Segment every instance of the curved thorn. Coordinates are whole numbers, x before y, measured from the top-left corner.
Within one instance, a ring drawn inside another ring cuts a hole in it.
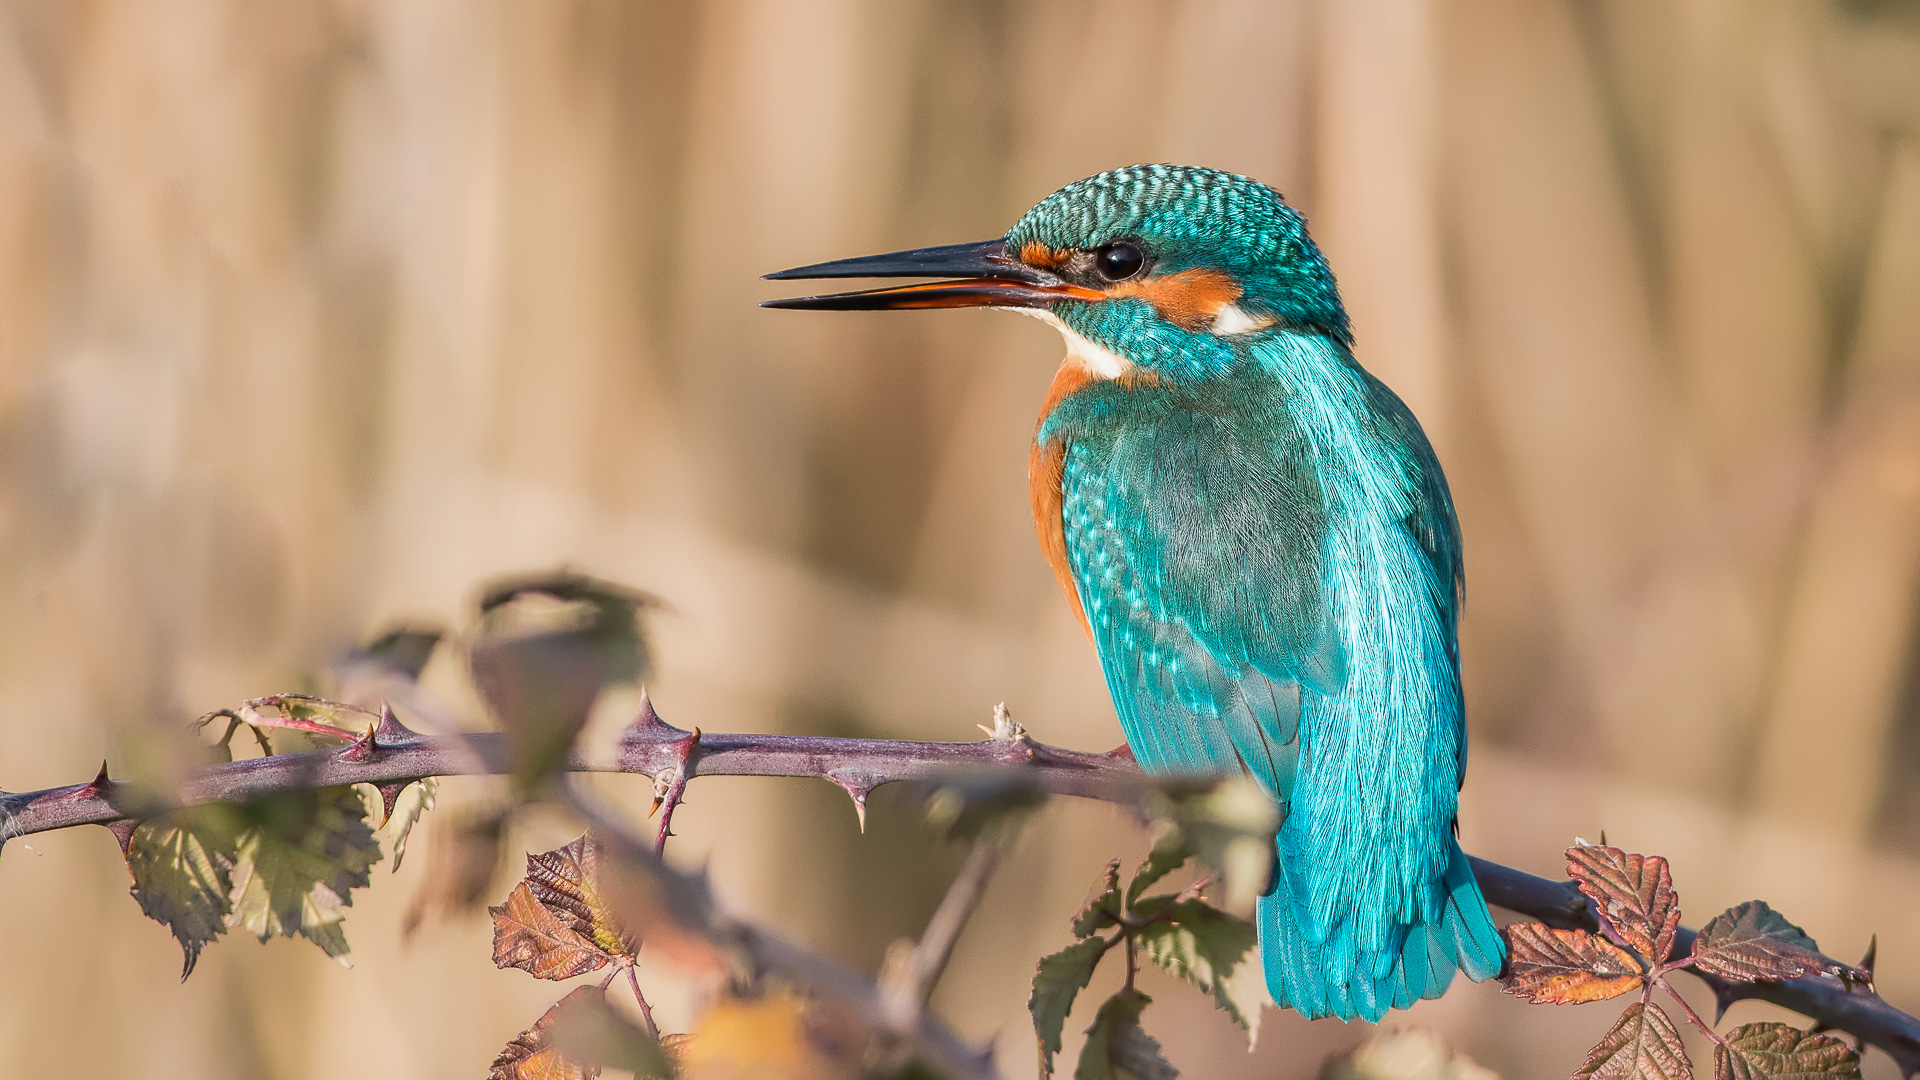
[[[130,841],[132,835],[139,823],[130,818],[124,818],[102,824],[114,834],[124,858],[129,855]]]

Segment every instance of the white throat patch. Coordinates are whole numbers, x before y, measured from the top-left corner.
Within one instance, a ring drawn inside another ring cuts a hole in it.
[[[1137,366],[1109,349],[1084,337],[1068,326],[1049,310],[1031,308],[1004,308],[1011,311],[1037,318],[1056,328],[1062,334],[1067,346],[1067,358],[1098,378],[1117,379],[1137,371]]]

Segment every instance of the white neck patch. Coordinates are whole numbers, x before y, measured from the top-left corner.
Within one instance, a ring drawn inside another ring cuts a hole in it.
[[[1257,317],[1250,315],[1233,303],[1223,304],[1216,315],[1210,331],[1217,336],[1235,336],[1268,328],[1274,324],[1274,320],[1264,316]]]
[[[1137,372],[1137,366],[1106,347],[1087,339],[1068,326],[1049,310],[1035,308],[1004,308],[1011,311],[1037,318],[1056,328],[1066,341],[1068,359],[1098,378],[1115,379]]]

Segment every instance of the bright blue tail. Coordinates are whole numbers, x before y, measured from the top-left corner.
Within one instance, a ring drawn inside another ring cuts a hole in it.
[[[1266,979],[1273,1001],[1311,1019],[1329,1016],[1378,1022],[1390,1008],[1407,1008],[1422,998],[1439,998],[1459,970],[1476,982],[1495,976],[1503,965],[1504,945],[1461,848],[1453,841],[1444,880],[1445,901],[1438,921],[1398,927],[1395,945],[1375,953],[1357,953],[1351,944],[1352,919],[1337,924],[1322,942],[1308,939],[1297,916],[1306,899],[1293,896],[1286,872],[1276,873],[1274,891],[1258,901],[1256,919]]]

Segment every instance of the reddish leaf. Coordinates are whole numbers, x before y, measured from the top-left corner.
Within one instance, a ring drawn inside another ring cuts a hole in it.
[[[1509,969],[1502,986],[1509,993],[1541,1004],[1577,1004],[1609,999],[1629,992],[1642,986],[1641,968],[1633,956],[1606,940],[1582,930],[1555,930],[1537,922],[1507,926],[1506,933],[1509,944]]]
[[[505,904],[488,909],[494,921],[494,963],[501,968],[518,967],[538,978],[560,981],[597,969],[613,961],[613,957],[574,930],[551,909],[535,898],[527,880],[523,881],[512,890]]]
[[[1677,895],[1673,889],[1668,864],[1662,857],[1630,854],[1611,846],[1577,845],[1566,851],[1570,875],[1629,946],[1653,963],[1665,962],[1671,953],[1680,915]]]
[[[543,1014],[535,1024],[509,1042],[491,1064],[487,1080],[597,1080],[601,1068],[567,1059],[550,1042],[550,1029],[558,1015],[572,1003],[601,997],[601,992],[595,987],[578,987]]]
[[[529,855],[526,881],[535,899],[548,908],[575,932],[606,953],[613,955],[630,955],[637,951],[637,943],[618,927],[601,893],[598,879],[599,847],[592,833],[584,833],[566,846],[543,853]]]
[[[1760,899],[1737,905],[1710,920],[1695,939],[1693,955],[1697,969],[1735,981],[1778,981],[1816,974],[1850,976],[1867,982],[1867,974],[1820,954],[1815,941]]]
[[[1690,1080],[1691,1066],[1672,1020],[1661,1010],[1635,1001],[1623,1013],[1618,1021],[1589,1053],[1584,1063],[1573,1075],[1573,1080]]]
[[[1715,1048],[1715,1080],[1857,1080],[1861,1076],[1859,1056],[1844,1041],[1830,1034],[1809,1032],[1781,1023],[1765,1022],[1744,1025],[1730,1032],[1723,1043]]]

